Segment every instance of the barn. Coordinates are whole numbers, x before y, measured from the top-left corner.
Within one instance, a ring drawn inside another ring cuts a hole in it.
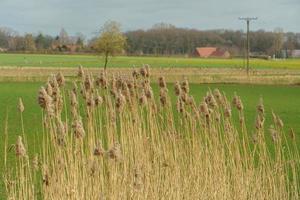
[[[196,49],[196,55],[202,58],[230,58],[230,53],[226,50],[220,48],[214,47],[199,47],[197,48]]]

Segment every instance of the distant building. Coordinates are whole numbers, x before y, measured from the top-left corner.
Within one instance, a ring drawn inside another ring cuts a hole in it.
[[[2,48],[0,46],[0,52],[6,52],[7,50],[8,49]]]
[[[52,50],[62,51],[63,53],[63,51],[70,52],[72,53],[78,51],[76,50],[80,49],[80,46],[75,44],[65,44],[67,45],[63,44],[64,45],[58,44],[52,44]]]
[[[300,58],[300,49],[295,49],[297,50],[293,50],[291,53],[291,57],[294,58]]]
[[[224,50],[219,48],[213,47],[199,47],[201,48],[196,48],[196,55],[202,58],[230,58],[230,53],[226,50]]]
[[[282,58],[300,58],[300,49],[290,50],[284,49],[286,50],[281,50],[281,54]]]

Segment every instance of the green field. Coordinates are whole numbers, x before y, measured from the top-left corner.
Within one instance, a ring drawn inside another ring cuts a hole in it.
[[[28,54],[0,54],[0,66],[34,67],[77,67],[78,65],[82,65],[85,67],[103,67],[104,60],[101,56],[89,55],[50,55]],[[241,68],[245,66],[245,63],[243,59],[207,59],[193,58],[171,57],[144,57],[120,56],[111,58],[108,64],[108,67],[126,67],[139,66],[143,64],[148,64],[153,67],[216,67],[237,68]],[[258,69],[278,68],[295,69],[300,69],[300,59],[276,60],[271,60],[251,59],[251,67]]]

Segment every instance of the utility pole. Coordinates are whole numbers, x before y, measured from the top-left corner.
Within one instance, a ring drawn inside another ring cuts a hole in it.
[[[250,25],[250,21],[259,19],[256,17],[240,17],[239,20],[243,20],[246,21],[247,25],[247,45],[246,49],[247,48],[246,52],[247,60],[247,75],[249,75],[249,64],[250,50],[250,46],[249,33]]]

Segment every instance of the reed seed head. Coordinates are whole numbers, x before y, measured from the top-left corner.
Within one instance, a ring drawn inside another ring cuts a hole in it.
[[[208,116],[210,114],[208,106],[206,102],[205,101],[205,100],[201,102],[199,107],[200,111],[200,113],[202,113],[206,116]]]
[[[98,106],[99,106],[103,103],[103,99],[98,93],[97,91],[97,93],[94,100],[95,101],[95,105]]]
[[[186,93],[189,93],[190,88],[189,87],[189,83],[187,79],[186,78],[183,82],[182,80],[181,87],[182,91]]]
[[[41,87],[40,91],[39,89],[38,98],[38,104],[50,115],[52,115],[54,112],[53,104],[53,100],[52,100],[51,96],[48,95],[44,87]]]
[[[229,106],[226,106],[224,110],[224,117],[227,118],[231,118],[232,114],[231,109]]]
[[[52,75],[49,81],[48,79],[48,81],[50,84],[52,88],[52,95],[50,96],[55,96],[56,94],[57,89],[59,88],[59,84],[58,83],[55,75]]]
[[[213,94],[219,104],[223,102],[221,101],[223,101],[221,91],[220,93],[219,89],[215,89],[213,92]]]
[[[78,106],[78,102],[76,94],[73,90],[70,92],[70,100],[71,106],[77,107]]]
[[[148,75],[147,76],[147,71],[144,65],[141,69],[140,67],[140,73],[142,77],[146,78]]]
[[[48,81],[46,85],[46,90],[48,95],[51,96],[53,95],[53,89],[50,83]]]
[[[217,106],[217,103],[213,95],[209,92],[208,92],[205,98],[205,103],[206,101],[207,105],[213,108]]]
[[[35,154],[32,160],[32,165],[34,170],[38,170],[39,168],[39,163],[38,154]]]
[[[177,99],[176,108],[178,112],[183,113],[185,111],[184,104],[181,98],[179,97],[177,97]]]
[[[142,105],[146,105],[147,103],[147,97],[146,97],[144,89],[143,89],[140,95],[139,100],[139,104]]]
[[[165,88],[161,88],[160,91],[160,102],[162,106],[166,106],[167,104],[167,94],[168,90]]]
[[[78,74],[77,72],[78,77],[82,77],[80,78],[84,77],[84,71],[82,66],[80,65],[78,69]]]
[[[96,156],[103,156],[105,154],[105,150],[103,148],[101,144],[101,142],[98,142],[94,150],[93,155]]]
[[[84,89],[87,91],[92,92],[93,88],[93,84],[92,77],[91,76],[87,74],[85,77],[84,84]]]
[[[122,111],[124,106],[126,102],[126,99],[123,94],[119,91],[117,94],[116,99],[116,103],[115,103],[117,110],[118,111]]]
[[[269,129],[270,134],[273,142],[276,142],[278,138],[278,133],[274,127],[274,126],[271,125]]]
[[[67,133],[67,128],[63,122],[62,123],[61,119],[57,118],[57,133],[56,137],[57,139],[57,143],[60,145],[64,145],[65,143],[65,137]]]
[[[46,184],[44,185],[49,186],[50,184],[50,178],[49,169],[47,165],[45,163],[42,168],[42,176],[43,184]]]
[[[108,81],[106,77],[106,73],[102,72],[101,72],[99,77],[98,77],[96,81],[96,85],[102,87],[103,89],[107,89],[108,87]]]
[[[22,137],[20,136],[18,136],[17,139],[15,146],[15,150],[17,158],[18,157],[24,157],[26,154],[26,150],[24,145],[22,141]]]
[[[258,113],[264,115],[265,111],[263,103],[263,99],[261,98],[260,97],[259,104],[257,105],[257,109]]]
[[[175,94],[176,96],[180,96],[181,94],[181,87],[179,81],[176,81],[174,87]]]
[[[241,112],[242,110],[243,112],[243,108],[244,110],[243,104],[239,96],[238,97],[236,93],[235,92],[232,103],[237,109],[237,110]]]
[[[85,133],[85,132],[81,118],[82,117],[78,117],[78,118],[74,120],[72,124],[73,132],[76,138],[81,139],[84,137]]]
[[[88,93],[87,95],[86,102],[87,106],[92,108],[95,107],[95,102],[96,104],[95,99],[93,93]]]
[[[20,113],[23,113],[25,108],[23,103],[22,98],[19,98],[18,109]]]
[[[134,69],[132,72],[132,76],[134,79],[138,79],[139,75],[139,72],[138,74],[137,70]]]
[[[167,84],[166,86],[165,78],[162,76],[158,78],[160,79],[158,81],[160,88],[166,88]]]
[[[113,146],[108,152],[108,154],[109,158],[113,159],[117,161],[122,161],[123,158],[122,157],[121,146],[117,141]]]
[[[150,66],[147,64],[145,64],[146,76],[148,78],[149,78],[151,74],[150,73]]]
[[[62,73],[60,71],[56,76],[56,80],[58,84],[60,87],[65,85],[65,79]]]
[[[255,126],[257,130],[262,129],[264,125],[265,119],[262,115],[258,114],[256,118]]]

